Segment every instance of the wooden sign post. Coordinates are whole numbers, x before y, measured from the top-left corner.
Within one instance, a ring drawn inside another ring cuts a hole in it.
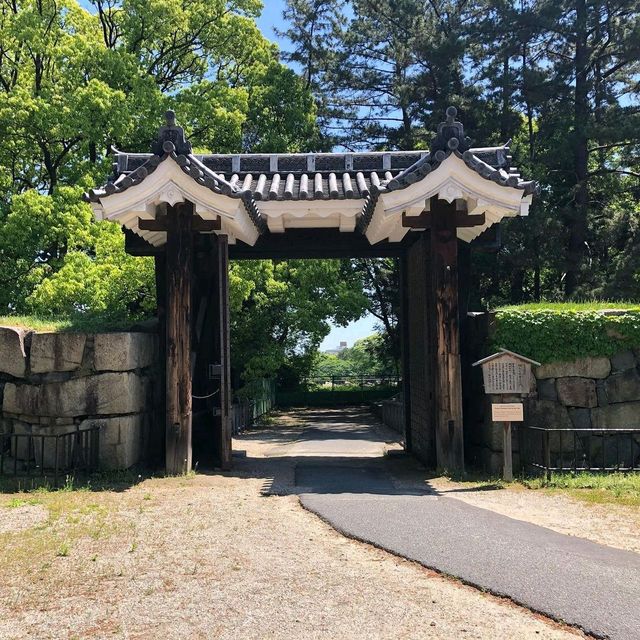
[[[503,422],[503,479],[509,482],[513,480],[512,447],[512,422],[521,422],[524,420],[523,403],[496,403],[492,405],[492,420],[495,422]]]
[[[503,400],[505,395],[517,395],[521,397],[529,394],[532,390],[533,378],[531,370],[532,365],[540,366],[538,362],[502,348],[499,353],[494,354],[473,364],[473,366],[482,365],[485,393],[500,396]],[[524,422],[524,411],[522,402],[502,402],[492,404],[492,422],[503,422],[503,479],[509,482],[513,480],[512,441],[512,422]]]

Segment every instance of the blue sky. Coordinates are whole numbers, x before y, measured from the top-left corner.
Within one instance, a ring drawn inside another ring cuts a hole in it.
[[[336,348],[341,341],[346,341],[350,348],[356,340],[370,335],[375,332],[374,325],[377,319],[369,314],[356,322],[351,323],[346,327],[340,327],[332,326],[331,332],[324,340],[321,345],[320,349],[323,350]]]
[[[287,49],[287,42],[277,37],[274,31],[274,26],[282,29],[282,15],[285,5],[284,0],[263,0],[264,6],[261,18],[258,20],[258,24],[263,34],[271,40],[276,41],[280,45],[281,49]]]

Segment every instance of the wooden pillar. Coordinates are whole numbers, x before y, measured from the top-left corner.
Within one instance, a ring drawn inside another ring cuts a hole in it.
[[[453,471],[464,471],[462,392],[460,350],[458,284],[458,249],[456,223],[456,202],[450,203],[434,197],[430,201],[431,224],[430,241],[432,273],[432,293],[434,302],[435,342],[436,459],[438,468]]]
[[[156,298],[157,302],[156,311],[158,322],[158,354],[159,364],[158,379],[166,382],[166,331],[167,292],[166,281],[167,270],[166,263],[166,255],[162,253],[154,257],[155,267]],[[154,467],[162,467],[165,463],[165,449],[166,393],[166,383],[160,383],[154,391],[154,399],[157,404],[153,412],[154,418],[149,435],[149,459]]]
[[[402,370],[405,440],[405,451],[412,451],[411,375],[410,350],[409,306],[410,302],[409,297],[409,288],[408,257],[405,250],[400,259],[400,327]]]
[[[230,469],[232,458],[232,428],[230,416],[231,404],[231,374],[230,351],[229,285],[229,264],[228,237],[224,235],[217,235],[215,258],[215,290],[217,314],[215,345],[215,350],[220,366],[219,420],[216,431],[218,440],[216,448],[219,456],[219,463],[222,469]]]
[[[167,290],[166,343],[167,352],[166,367],[166,473],[175,475],[187,473],[191,469],[192,459],[192,390],[191,345],[192,309],[191,292],[193,269],[193,235],[192,231],[193,211],[193,203],[185,202],[167,208],[166,279]]]

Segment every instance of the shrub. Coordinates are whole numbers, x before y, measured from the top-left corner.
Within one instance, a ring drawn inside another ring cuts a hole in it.
[[[537,305],[532,307],[507,307],[496,311],[496,326],[491,345],[494,350],[503,347],[544,363],[554,361],[570,361],[583,357],[609,356],[633,347],[640,347],[640,308],[626,308],[623,315],[604,314],[602,309],[571,305],[554,305],[546,308]]]

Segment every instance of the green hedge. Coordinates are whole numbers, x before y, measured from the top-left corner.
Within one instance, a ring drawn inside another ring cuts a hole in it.
[[[281,408],[294,407],[319,407],[344,406],[366,404],[386,399],[398,393],[398,388],[380,388],[357,390],[324,390],[276,391],[276,406]]]
[[[503,347],[544,363],[555,361],[570,361],[583,357],[609,356],[633,347],[640,347],[640,309],[627,309],[624,315],[605,315],[597,310],[572,306],[554,305],[550,308],[536,306],[532,308],[524,307],[507,307],[496,312],[496,326],[491,345],[492,350]]]

